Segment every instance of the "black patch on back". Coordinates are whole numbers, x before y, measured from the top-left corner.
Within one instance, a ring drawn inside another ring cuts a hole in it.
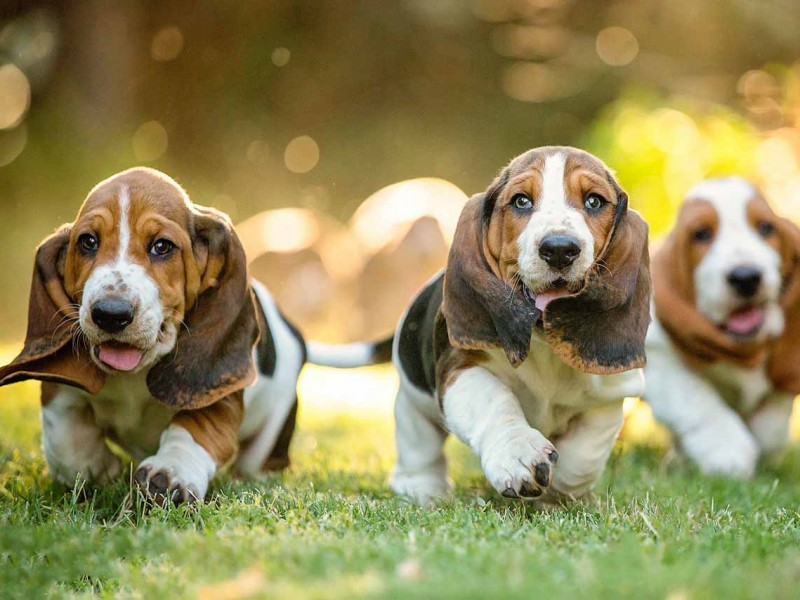
[[[299,344],[301,348],[302,361],[301,365],[307,363],[307,349],[306,344],[304,338],[298,328],[290,321],[287,318],[280,309],[278,309],[279,315],[286,325]]]
[[[416,387],[432,395],[435,393],[435,337],[441,337],[442,329],[446,339],[447,333],[440,310],[442,304],[444,275],[442,274],[421,291],[409,309],[399,333],[400,337],[398,346],[399,362],[410,382]],[[437,340],[436,346],[440,346],[443,340]]]
[[[393,344],[393,336],[375,343],[372,349],[372,361],[374,364],[390,362],[392,358]]]
[[[277,358],[277,350],[272,332],[267,319],[266,314],[261,304],[260,299],[256,295],[257,318],[260,334],[260,338],[257,347],[257,364],[259,372],[269,377],[273,376],[276,368]],[[278,311],[279,317],[283,321],[299,344],[301,348],[302,358],[303,365],[307,359],[307,352],[304,338],[297,328],[289,321],[279,309]]]
[[[272,333],[267,321],[266,315],[257,296],[256,295],[257,319],[260,333],[260,337],[256,348],[257,360],[257,366],[260,373],[269,377],[273,376],[275,371],[277,359],[277,352]]]

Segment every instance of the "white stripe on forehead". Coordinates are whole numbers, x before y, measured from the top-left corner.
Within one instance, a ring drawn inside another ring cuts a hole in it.
[[[119,220],[119,243],[117,261],[118,264],[124,263],[130,241],[129,208],[130,202],[129,189],[127,185],[121,184],[118,198],[120,215]]]
[[[686,194],[686,201],[697,200],[705,200],[712,204],[721,219],[727,215],[736,214],[744,214],[746,204],[757,194],[757,190],[751,183],[740,177],[724,177],[705,180],[691,187]]]
[[[542,173],[542,184],[537,210],[548,212],[563,209],[567,204],[564,176],[565,172],[566,156],[563,152],[546,156]]]

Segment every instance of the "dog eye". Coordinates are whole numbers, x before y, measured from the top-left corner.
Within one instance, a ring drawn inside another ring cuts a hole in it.
[[[97,251],[99,247],[99,242],[98,238],[91,234],[83,234],[78,237],[77,241],[81,250],[87,253],[93,253]]]
[[[532,208],[532,202],[531,198],[524,194],[517,194],[513,196],[512,201],[513,205],[518,209],[523,210],[528,210]]]
[[[593,212],[599,210],[607,201],[598,194],[589,194],[586,198],[584,204],[585,207],[588,211]]]
[[[151,246],[149,251],[151,255],[162,257],[167,255],[174,250],[175,246],[172,242],[166,239],[159,239],[154,242]]]
[[[775,226],[771,223],[767,221],[762,221],[757,224],[757,229],[759,234],[763,237],[768,237],[775,232]]]
[[[713,232],[711,228],[707,226],[705,226],[695,230],[692,234],[693,240],[697,242],[703,243],[707,242],[711,240],[713,236]]]

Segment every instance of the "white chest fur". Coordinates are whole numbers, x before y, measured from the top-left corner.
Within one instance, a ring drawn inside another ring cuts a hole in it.
[[[483,366],[507,385],[518,399],[527,421],[546,436],[555,436],[563,433],[573,418],[589,409],[620,401],[625,397],[642,395],[644,391],[644,379],[642,370],[638,369],[611,375],[597,375],[581,372],[564,363],[538,334],[534,334],[528,358],[516,369],[511,366],[502,350],[490,350],[491,361]]]
[[[158,449],[160,437],[177,411],[158,402],[153,399],[146,385],[146,374],[119,374],[108,377],[100,394],[86,397],[94,412],[96,424],[106,436],[118,443],[137,461],[153,453]]]

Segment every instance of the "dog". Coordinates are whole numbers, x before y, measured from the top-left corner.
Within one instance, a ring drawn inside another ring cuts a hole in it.
[[[754,474],[759,457],[777,454],[787,444],[793,399],[800,391],[800,234],[792,223],[775,215],[756,186],[737,176],[704,180],[690,189],[680,208],[674,228],[653,257],[654,321],[647,338],[646,398],[656,418],[672,430],[680,447],[703,473],[747,479]]]
[[[643,392],[644,341],[649,319],[650,280],[646,222],[628,206],[627,196],[605,165],[591,154],[569,147],[541,147],[522,154],[505,167],[486,192],[472,197],[461,213],[444,272],[434,277],[417,295],[401,319],[393,340],[394,362],[401,376],[395,408],[397,459],[389,484],[397,494],[424,504],[446,495],[450,487],[443,445],[450,431],[477,453],[491,487],[508,498],[577,499],[591,490],[600,476],[622,424],[622,399]]]
[[[118,476],[123,463],[105,442],[110,439],[127,452],[138,465],[133,480],[150,500],[179,503],[204,499],[212,476],[230,464],[239,474],[250,477],[286,467],[297,414],[296,380],[306,360],[352,367],[369,358],[372,346],[306,344],[298,330],[284,318],[265,287],[249,279],[244,251],[227,215],[192,203],[184,190],[171,177],[150,168],[133,168],[99,183],[89,194],[74,222],[63,226],[37,248],[30,297],[27,334],[23,350],[12,363],[0,369],[0,386],[26,379],[41,380],[43,446],[51,477],[70,487],[80,479],[102,484]]]

